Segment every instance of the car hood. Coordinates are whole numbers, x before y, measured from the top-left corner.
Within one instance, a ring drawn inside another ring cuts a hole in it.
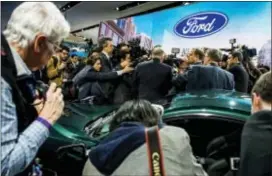
[[[83,131],[84,127],[90,122],[98,118],[99,117],[103,116],[117,108],[116,106],[96,106],[87,104],[77,103],[66,103],[64,111],[64,115],[58,120],[57,125],[60,125],[66,128],[72,129],[77,131],[78,130]]]

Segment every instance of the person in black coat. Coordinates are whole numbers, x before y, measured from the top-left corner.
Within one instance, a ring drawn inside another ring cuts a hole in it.
[[[109,81],[115,80],[121,75],[132,71],[133,69],[129,67],[125,67],[124,69],[118,71],[106,72],[101,72],[102,67],[101,62],[101,58],[98,56],[93,56],[87,61],[87,65],[73,78],[74,85],[76,85],[79,89],[79,94],[78,98],[81,99],[85,98],[89,96],[95,96],[104,101],[109,101],[109,98],[104,90],[102,89],[100,84]]]
[[[191,65],[187,71],[183,74],[179,74],[178,76],[173,79],[173,84],[176,88],[177,93],[178,92],[182,91],[201,90],[222,89],[230,90],[234,90],[234,79],[232,74],[227,71],[224,70],[219,67],[219,63],[221,60],[221,55],[220,51],[215,49],[210,49],[212,50],[207,51],[206,58],[205,56],[204,63],[206,65]]]
[[[132,78],[133,72],[122,75],[122,77],[119,77],[114,94],[113,104],[120,104],[124,103],[124,102],[132,99],[132,82],[133,76]],[[116,70],[121,70],[128,66],[132,64],[131,61],[131,56],[129,51],[128,50],[124,50],[119,53],[119,59],[117,60],[120,60],[118,66],[117,64]]]
[[[163,63],[164,56],[165,54],[163,50],[159,47],[153,49],[152,54],[152,60],[141,63],[137,66],[134,72],[133,79],[133,87],[134,91],[133,91],[137,98],[144,99],[148,100],[153,103],[157,103],[158,101],[163,100],[168,93],[172,86],[171,79],[172,81],[172,71],[171,67]]]
[[[102,38],[101,40],[100,38],[99,45],[102,49],[102,51],[100,55],[101,59],[101,63],[102,67],[101,72],[109,72],[113,70],[114,69],[113,66],[111,59],[112,53],[114,48],[113,43],[111,38]]]
[[[239,176],[272,176],[272,73],[268,72],[260,77],[254,86],[252,92],[252,115],[247,121],[243,129],[241,141]]]
[[[248,88],[249,76],[242,64],[243,56],[241,52],[235,51],[230,56],[228,60],[228,71],[233,74],[235,83],[235,90],[239,92],[243,92],[246,93],[248,92]]]

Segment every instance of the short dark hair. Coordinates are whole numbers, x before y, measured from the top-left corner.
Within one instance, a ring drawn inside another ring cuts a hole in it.
[[[99,41],[99,47],[102,48],[106,47],[107,46],[107,42],[110,41],[112,41],[112,39],[108,37],[103,37],[105,38],[101,38]]]
[[[128,44],[124,42],[122,42],[117,45],[117,49],[120,49],[125,46],[128,46]]]
[[[261,75],[261,76],[257,81],[254,86],[252,90],[252,93],[256,93],[258,95],[266,102],[272,103],[272,73],[271,71]]]
[[[122,60],[120,59],[125,59],[128,54],[129,54],[131,53],[127,50],[121,50],[119,56],[120,61]]]
[[[212,61],[217,62],[223,61],[222,60],[222,54],[219,50],[215,49],[210,49],[207,51],[207,55]]]
[[[196,48],[194,48],[193,51],[194,51],[194,55],[197,55],[201,61],[203,61],[205,56],[204,52],[200,49]]]
[[[88,65],[94,66],[93,65],[98,61],[96,60],[101,60],[100,56],[95,55],[90,57],[89,57],[86,63]]]
[[[239,62],[242,62],[243,60],[243,54],[242,53],[238,51],[235,51],[231,53],[231,54],[233,58],[237,57]]]
[[[119,127],[121,123],[126,122],[138,122],[143,124],[144,126],[149,127],[157,125],[159,121],[160,116],[159,114],[149,101],[138,99],[140,100],[131,100],[126,102],[122,105],[114,116],[110,124],[110,131],[112,131]]]
[[[69,47],[68,47],[64,45],[60,45],[60,51],[61,53],[63,49],[64,50],[68,52],[69,54],[70,50]]]
[[[72,54],[71,57],[72,58],[76,57],[77,55],[76,54]]]

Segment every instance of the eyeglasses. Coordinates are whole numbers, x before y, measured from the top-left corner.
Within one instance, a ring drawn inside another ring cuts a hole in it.
[[[59,43],[54,43],[48,40],[47,39],[48,43],[50,43],[51,47],[52,45],[51,49],[54,54],[58,51],[60,50],[59,44],[60,45]]]

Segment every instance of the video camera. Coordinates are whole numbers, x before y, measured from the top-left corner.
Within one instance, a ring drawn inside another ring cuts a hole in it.
[[[256,48],[249,48],[245,45],[240,46],[242,47],[236,46],[235,45],[237,41],[235,38],[234,39],[230,39],[229,42],[231,44],[231,48],[222,48],[219,50],[224,51],[230,54],[234,51],[240,51],[243,55],[243,57],[245,61],[250,60],[250,58],[251,58],[257,55],[257,51]]]

